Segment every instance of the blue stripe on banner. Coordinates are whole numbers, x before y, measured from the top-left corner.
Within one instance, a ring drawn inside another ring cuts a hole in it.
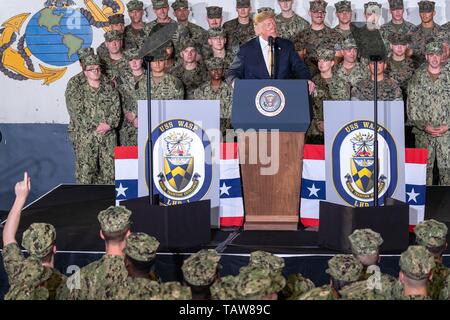
[[[406,192],[406,199],[408,204],[411,205],[425,205],[425,201],[426,187],[425,185],[416,185],[406,184],[405,188]]]
[[[219,184],[220,190],[220,197],[221,199],[226,198],[237,198],[242,197],[241,185],[241,181],[239,177],[234,179],[221,179]]]
[[[315,200],[319,199],[321,200],[325,200],[326,196],[325,185],[325,181],[318,181],[306,179],[302,178],[301,194],[301,198]]]
[[[123,200],[137,198],[138,196],[138,182],[137,178],[132,180],[116,180],[115,182],[116,194],[116,200]]]

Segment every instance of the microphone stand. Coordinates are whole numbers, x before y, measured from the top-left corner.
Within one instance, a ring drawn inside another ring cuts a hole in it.
[[[147,107],[148,129],[148,148],[147,153],[148,159],[148,168],[147,173],[148,171],[149,193],[149,201],[150,205],[159,205],[159,198],[158,194],[153,194],[153,153],[152,132],[151,109],[151,100],[152,96],[151,89],[151,62],[153,61],[154,57],[150,55],[147,55],[143,58],[146,65],[147,72],[146,76],[147,88]]]
[[[275,52],[275,39],[271,36],[269,36],[268,41],[268,45],[269,43],[270,50],[272,54],[272,58],[270,62],[270,68],[271,72],[270,75],[270,79],[275,79],[275,73],[274,75],[275,68],[274,70]]]
[[[378,96],[377,98],[378,90],[378,81],[377,77],[378,69],[377,63],[383,59],[380,55],[371,55],[370,58],[371,63],[374,63],[374,207],[379,207],[378,200],[378,183],[379,167],[378,169],[379,161],[378,156],[379,152],[378,147]]]

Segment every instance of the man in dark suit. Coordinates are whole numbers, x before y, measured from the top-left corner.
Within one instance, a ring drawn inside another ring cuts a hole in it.
[[[227,76],[227,82],[233,86],[236,79],[270,79],[271,66],[270,62],[271,58],[269,53],[270,49],[268,42],[271,36],[275,41],[274,75],[273,78],[278,79],[307,79],[310,95],[314,90],[315,86],[311,79],[310,73],[307,66],[301,59],[296,52],[293,43],[287,39],[277,38],[277,32],[274,12],[270,10],[260,11],[255,17],[254,22],[255,33],[257,36],[240,47],[239,51],[228,71]]]

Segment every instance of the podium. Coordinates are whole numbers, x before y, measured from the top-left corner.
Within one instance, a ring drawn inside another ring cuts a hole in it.
[[[304,138],[310,123],[310,109],[307,80],[237,80],[235,84],[232,117],[232,123],[237,135],[243,190],[245,217],[244,230],[294,230],[298,229]]]

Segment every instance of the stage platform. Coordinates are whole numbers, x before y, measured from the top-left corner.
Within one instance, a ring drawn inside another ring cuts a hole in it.
[[[250,252],[257,250],[263,250],[278,254],[285,258],[286,266],[284,270],[285,275],[298,272],[309,278],[318,286],[328,282],[328,276],[325,272],[329,258],[339,252],[318,246],[318,230],[301,229],[296,231],[245,231],[241,229],[226,230],[212,229],[210,242],[201,246],[181,248],[175,250],[158,253],[155,268],[163,281],[179,281],[182,277],[180,268],[184,259],[192,253],[204,248],[216,249],[222,256],[221,262],[222,266],[221,275],[235,275],[239,272],[239,268],[248,262]],[[57,243],[56,267],[64,273],[69,274],[73,271],[73,266],[82,267],[102,256],[104,252],[104,243],[99,236],[99,225],[97,219],[98,212],[115,203],[114,195],[115,191],[114,186],[93,186],[61,185],[39,199],[27,206],[23,212],[17,238],[20,244],[23,231],[33,222],[45,222],[53,224],[57,231]],[[398,262],[400,252],[381,252],[382,256],[380,267],[383,271],[397,277],[399,271]],[[0,298],[8,289],[7,279],[1,262],[0,273]],[[448,249],[444,256],[444,264],[450,265],[450,252]],[[410,244],[414,243],[414,236],[410,233]],[[0,217],[3,221],[7,213],[3,212]],[[441,220],[446,219],[440,215]]]

